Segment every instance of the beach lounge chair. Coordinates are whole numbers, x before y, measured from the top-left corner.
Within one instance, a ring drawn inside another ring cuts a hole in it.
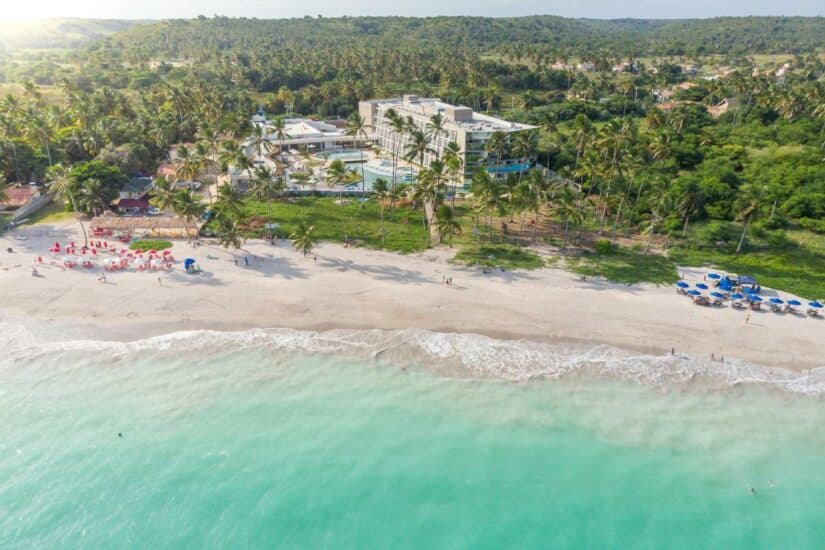
[[[813,308],[809,308],[807,311],[807,314],[811,316],[819,316],[819,312],[817,309]]]

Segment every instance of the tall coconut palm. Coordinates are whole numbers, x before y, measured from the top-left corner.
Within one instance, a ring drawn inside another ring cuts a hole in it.
[[[256,157],[259,161],[262,157],[264,151],[268,154],[272,154],[272,145],[268,138],[264,124],[254,124],[251,140],[251,144],[254,148],[256,152]]]
[[[498,178],[500,168],[504,153],[505,153],[509,146],[509,142],[507,134],[502,131],[496,131],[491,134],[489,138],[485,143],[485,149],[488,154],[493,154],[495,158],[495,177]]]
[[[536,152],[538,145],[538,133],[534,131],[528,131],[524,132],[520,132],[516,134],[512,146],[512,153],[519,158],[520,162],[518,180],[520,184],[524,171],[524,166],[529,165],[533,156]]]
[[[239,226],[239,221],[230,217],[219,215],[215,219],[215,233],[220,245],[227,249],[231,246],[239,250],[243,246],[244,238]]]
[[[191,240],[197,237],[192,230],[195,229],[197,220],[203,216],[206,208],[189,188],[185,190],[178,190],[175,196],[175,200],[173,206],[174,212],[183,220],[188,239]]]
[[[426,134],[430,142],[434,144],[434,151],[436,158],[440,157],[438,141],[442,135],[447,135],[446,125],[447,121],[445,117],[440,113],[436,113],[430,117],[429,122],[425,125]]]
[[[392,157],[393,165],[392,172],[391,189],[394,191],[397,185],[396,177],[398,160],[400,153],[399,147],[405,138],[407,129],[407,121],[402,117],[393,109],[389,108],[385,113],[384,117],[392,131],[395,135],[392,140]]]
[[[575,191],[569,186],[564,186],[556,199],[555,213],[561,217],[564,221],[563,246],[568,245],[568,237],[570,224],[577,226],[582,222],[584,217],[578,202],[578,198]]]
[[[88,245],[88,236],[84,225],[82,219],[79,214],[77,203],[71,188],[71,184],[70,169],[58,163],[50,167],[46,172],[46,179],[49,192],[55,201],[68,201],[72,208],[80,226],[84,239],[84,245]]]
[[[689,222],[692,216],[696,215],[702,210],[704,203],[704,196],[698,181],[690,177],[685,183],[680,190],[681,194],[676,205],[677,210],[683,221],[682,239],[686,237]]]
[[[385,239],[385,228],[384,219],[385,203],[390,199],[390,189],[387,182],[382,178],[377,178],[372,186],[372,192],[373,196],[378,203],[380,210],[380,229],[382,245],[383,246]]]
[[[339,187],[339,202],[343,208],[343,191],[345,187],[358,181],[358,177],[357,173],[347,167],[341,159],[334,159],[326,169],[325,178],[328,184]]]
[[[221,214],[226,217],[236,219],[242,214],[244,205],[242,193],[228,184],[223,184],[218,188],[218,192],[215,203],[213,204],[212,208],[216,215]]]
[[[284,189],[284,185],[282,181],[276,181],[272,170],[265,166],[257,166],[253,171],[252,185],[247,193],[258,200],[266,202],[268,206],[268,216],[269,224],[273,223],[273,202],[280,192]],[[269,235],[269,229],[266,234]]]
[[[442,242],[445,238],[449,247],[452,247],[452,240],[455,235],[461,233],[462,230],[460,222],[455,215],[453,208],[446,204],[442,204],[437,210],[436,219],[436,223],[438,230],[440,242]]]
[[[448,179],[453,183],[453,191],[451,197],[452,203],[452,207],[455,208],[456,189],[460,183],[463,187],[464,181],[464,174],[463,170],[464,164],[459,145],[455,142],[450,141],[446,146],[443,159],[447,170]]]
[[[407,132],[408,141],[404,158],[410,162],[416,162],[422,170],[424,166],[424,158],[427,153],[434,152],[430,147],[430,140],[426,133],[417,127],[412,127]]]
[[[80,185],[79,195],[77,199],[78,203],[83,210],[93,215],[99,215],[107,209],[106,193],[103,182],[95,178],[90,178]]]
[[[156,178],[150,191],[150,203],[162,210],[173,208],[177,190],[174,184],[168,181],[166,177],[161,176]]]
[[[759,216],[765,192],[764,187],[753,184],[746,184],[741,187],[739,197],[736,204],[737,212],[737,219],[743,221],[743,230],[735,252],[740,253],[742,249],[751,223]]]
[[[348,119],[346,125],[346,134],[353,137],[355,147],[359,150],[360,156],[362,194],[365,190],[364,165],[363,148],[359,148],[359,138],[363,137],[365,141],[367,137],[366,129],[369,127],[358,112],[353,112]]]

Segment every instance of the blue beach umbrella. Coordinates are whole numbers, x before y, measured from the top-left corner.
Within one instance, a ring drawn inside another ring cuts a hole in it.
[[[697,283],[695,286],[700,289],[705,290],[709,289],[708,288],[708,286],[706,284],[702,283]]]
[[[184,265],[186,269],[187,268],[195,264],[196,263],[194,259],[190,258],[186,258],[184,261]]]
[[[800,306],[803,304],[799,301],[794,299],[786,301],[788,302],[786,303],[791,306]]]
[[[744,295],[743,295],[740,293],[734,293],[730,295],[730,298],[734,300],[740,300],[744,299]]]
[[[715,280],[717,280],[721,279],[721,276],[719,274],[713,273],[709,273],[707,276],[707,278]]]
[[[692,289],[692,290],[687,291],[687,295],[688,294],[692,296],[700,296],[701,294],[699,291],[695,290]]]
[[[762,302],[763,300],[761,297],[755,294],[749,294],[747,299],[752,302]]]
[[[774,297],[769,300],[772,304],[780,305],[784,303],[784,301],[776,297]]]
[[[808,303],[809,306],[816,309],[820,309],[823,308],[823,304],[822,304],[817,301],[812,301]]]
[[[721,299],[725,299],[725,295],[719,292],[715,292],[715,291],[710,293],[710,296]]]
[[[680,288],[689,288],[690,285],[687,283],[683,281],[680,281],[674,284]]]

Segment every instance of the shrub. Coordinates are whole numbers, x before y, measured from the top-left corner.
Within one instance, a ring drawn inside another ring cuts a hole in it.
[[[798,220],[798,223],[801,228],[806,229],[819,234],[825,233],[825,220],[819,220],[807,218],[802,218]]]
[[[594,249],[597,254],[602,255],[611,254],[615,252],[615,247],[610,241],[605,239],[601,239],[594,243]]]
[[[140,249],[141,250],[163,250],[169,248],[173,246],[171,242],[162,240],[143,239],[145,240],[138,240],[132,243],[129,248],[132,250]]]

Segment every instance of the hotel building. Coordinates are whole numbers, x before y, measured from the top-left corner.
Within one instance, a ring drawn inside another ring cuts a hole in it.
[[[510,140],[517,133],[536,130],[536,127],[512,122],[475,112],[469,107],[451,105],[434,98],[419,98],[414,95],[405,95],[400,98],[369,100],[359,102],[359,112],[378,146],[387,151],[397,151],[401,156],[405,153],[409,138],[394,131],[387,120],[386,113],[391,108],[403,118],[408,118],[421,130],[427,132],[431,117],[439,113],[444,117],[444,132],[432,140],[429,147],[434,151],[424,155],[425,168],[437,157],[442,157],[447,144],[452,141],[458,144],[463,158],[465,182],[483,165],[491,174],[502,176],[508,173],[529,169],[533,162],[534,158],[508,158],[496,159],[495,154],[486,152],[485,143],[496,132],[504,132]]]

